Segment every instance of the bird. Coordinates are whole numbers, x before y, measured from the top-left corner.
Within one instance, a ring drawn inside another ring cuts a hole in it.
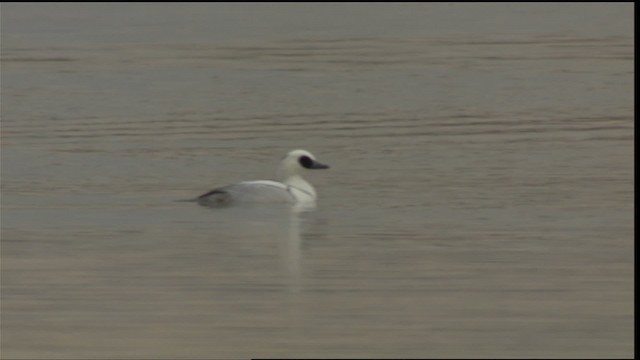
[[[278,169],[278,175],[282,181],[264,180],[245,181],[216,188],[193,199],[201,206],[210,207],[226,207],[235,204],[260,203],[315,204],[317,194],[313,186],[301,176],[307,170],[326,169],[330,167],[318,161],[309,151],[298,149],[289,152],[282,160]]]

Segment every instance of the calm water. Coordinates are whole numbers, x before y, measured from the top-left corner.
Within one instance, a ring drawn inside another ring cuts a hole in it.
[[[2,4],[2,358],[483,357],[633,357],[633,95],[633,4],[624,4],[187,4],[16,4]],[[320,196],[317,210],[301,213],[263,207],[212,210],[173,200],[193,197],[214,187],[241,180],[271,178],[280,157],[293,148],[306,148],[332,168],[309,175]]]

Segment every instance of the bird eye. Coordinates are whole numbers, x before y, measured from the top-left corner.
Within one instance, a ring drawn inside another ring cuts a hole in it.
[[[310,157],[306,156],[302,156],[299,158],[299,162],[303,167],[308,169],[311,168],[314,162]]]

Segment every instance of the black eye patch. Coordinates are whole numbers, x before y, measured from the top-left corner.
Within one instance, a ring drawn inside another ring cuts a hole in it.
[[[299,159],[299,163],[305,168],[310,169],[314,163],[314,162],[310,157],[306,156],[301,156]]]

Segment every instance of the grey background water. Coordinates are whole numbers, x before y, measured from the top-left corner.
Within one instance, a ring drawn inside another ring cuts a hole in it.
[[[2,358],[470,357],[633,357],[633,3],[499,4],[418,3],[288,4],[90,4],[2,4]],[[309,150],[333,168],[309,176],[321,196],[316,211],[299,213],[261,208],[214,211],[174,200],[192,197],[214,187],[241,180],[271,178],[280,157],[295,147]]]

